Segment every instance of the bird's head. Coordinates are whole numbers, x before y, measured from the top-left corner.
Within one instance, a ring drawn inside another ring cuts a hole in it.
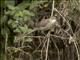
[[[56,23],[57,22],[56,17],[52,17],[51,19],[50,17],[50,22],[52,23]]]

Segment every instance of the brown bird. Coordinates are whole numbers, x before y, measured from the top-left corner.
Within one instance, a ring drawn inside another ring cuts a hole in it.
[[[41,21],[40,22],[38,25],[38,28],[36,29],[42,30],[46,30],[50,29],[54,27],[54,25],[57,25],[57,22],[55,17],[51,17],[53,18],[45,19],[44,19]]]

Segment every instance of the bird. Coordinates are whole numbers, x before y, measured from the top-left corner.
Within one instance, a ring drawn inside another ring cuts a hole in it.
[[[53,16],[53,13],[55,9],[54,8],[54,0],[53,0],[52,9],[51,15],[50,18],[46,19],[42,19],[38,24],[36,28],[32,30],[34,31],[31,32],[27,34],[29,34],[37,30],[41,30],[44,31],[54,28],[54,26],[58,25],[58,23],[55,16]]]
[[[33,30],[31,32],[27,33],[27,35],[32,33],[33,32],[38,30],[45,31],[46,31],[50,29],[54,29],[54,27],[58,25],[58,23],[56,19],[56,17],[52,17],[50,18],[41,20],[38,24],[36,28],[33,28]]]
[[[37,29],[42,30],[47,30],[53,28],[54,26],[58,24],[56,18],[57,17],[51,17],[53,18],[43,19],[42,19],[38,25]]]

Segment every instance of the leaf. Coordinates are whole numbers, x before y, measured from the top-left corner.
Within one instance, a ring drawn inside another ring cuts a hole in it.
[[[23,12],[19,11],[18,10],[16,14],[15,12],[15,16],[18,17],[23,17],[23,15],[24,17]]]
[[[11,10],[15,10],[15,7],[11,5],[7,5],[7,7]]]
[[[21,2],[23,3],[18,4],[17,8],[18,6],[20,9],[24,9],[30,5],[31,4],[25,1]]]
[[[13,31],[16,32],[21,33],[20,29],[18,28]]]
[[[28,25],[23,25],[25,26],[19,26],[16,30],[15,28],[14,32],[24,33],[27,33],[32,31],[32,29],[30,29],[26,26]]]
[[[13,27],[11,28],[16,28],[18,24],[18,21],[15,21],[11,20],[7,23]]]
[[[38,4],[42,4],[47,1],[32,1],[32,3],[30,5],[30,9],[34,9],[36,7],[40,5]]]
[[[20,27],[21,31],[21,32],[26,33],[28,28],[26,27]]]
[[[26,33],[31,31],[32,30],[28,28],[27,25],[24,25],[24,27],[20,27],[21,31],[21,32]]]
[[[15,4],[15,0],[5,0],[5,4],[8,5],[14,6]]]
[[[23,14],[25,15],[32,16],[36,15],[32,12],[27,10],[23,10]]]

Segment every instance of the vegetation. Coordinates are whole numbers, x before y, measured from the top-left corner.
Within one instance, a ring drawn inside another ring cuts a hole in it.
[[[80,0],[0,0],[0,60],[80,60]],[[49,20],[54,17],[55,17],[57,22],[56,25],[54,25],[48,29],[47,30],[43,30],[40,28],[39,27],[43,24],[39,25],[42,20],[44,25],[47,19],[48,20]]]

